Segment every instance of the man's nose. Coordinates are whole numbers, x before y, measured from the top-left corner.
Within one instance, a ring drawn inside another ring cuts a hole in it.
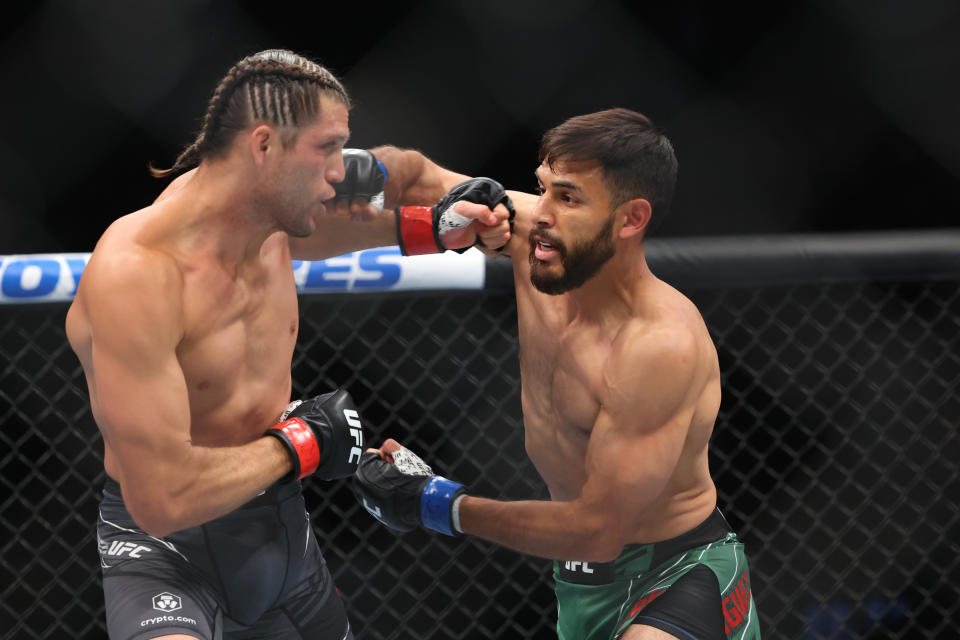
[[[325,173],[325,178],[329,183],[333,184],[342,182],[345,177],[345,168],[342,153],[338,153],[336,158],[329,164]]]
[[[544,202],[545,198],[541,197],[535,206],[532,214],[535,224],[539,227],[552,227],[555,222],[555,217]]]

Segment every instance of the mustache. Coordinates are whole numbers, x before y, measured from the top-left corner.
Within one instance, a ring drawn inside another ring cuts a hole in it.
[[[566,252],[565,246],[562,240],[553,238],[539,230],[535,229],[529,233],[528,239],[531,247],[534,247],[537,243],[542,241],[551,245],[557,250],[562,253]]]

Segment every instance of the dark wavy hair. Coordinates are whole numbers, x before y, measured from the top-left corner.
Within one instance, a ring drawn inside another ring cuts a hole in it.
[[[650,202],[653,212],[651,224],[659,225],[670,209],[677,176],[678,164],[671,142],[645,115],[623,108],[616,108],[571,118],[548,131],[543,137],[539,152],[539,162],[545,162],[552,169],[557,162],[596,162],[601,166],[615,207],[632,199],[645,198]]]

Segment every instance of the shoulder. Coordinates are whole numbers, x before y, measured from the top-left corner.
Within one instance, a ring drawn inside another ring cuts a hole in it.
[[[165,251],[140,244],[130,238],[121,230],[117,230],[111,227],[103,236],[92,254],[83,274],[82,283],[99,287],[103,286],[165,288],[179,285],[181,278],[181,272],[178,264],[171,254]]]
[[[182,303],[183,277],[179,263],[170,253],[137,242],[121,219],[108,228],[94,250],[81,278],[77,294],[92,317],[110,314],[114,316],[148,318],[158,322],[178,316]]]
[[[689,322],[662,320],[651,321],[634,319],[625,323],[613,341],[610,359],[611,365],[619,368],[655,364],[671,363],[678,364],[694,359],[699,347],[699,341],[695,331]]]
[[[644,411],[652,411],[654,404],[663,408],[682,406],[692,389],[698,385],[705,360],[701,341],[690,323],[657,321],[631,320],[623,326],[614,340],[603,373],[606,392],[605,404],[611,411],[630,410],[643,406]]]

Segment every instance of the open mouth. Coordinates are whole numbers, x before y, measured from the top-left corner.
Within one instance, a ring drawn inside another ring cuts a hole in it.
[[[534,257],[543,261],[548,261],[558,256],[560,253],[559,247],[547,241],[540,237],[533,237],[532,241]]]

